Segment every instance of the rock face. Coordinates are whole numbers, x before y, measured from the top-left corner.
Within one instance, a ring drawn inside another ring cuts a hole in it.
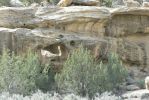
[[[23,53],[30,48],[33,50],[38,52],[41,48],[49,51],[54,54],[58,54],[57,46],[61,46],[62,55],[58,58],[52,59],[52,61],[62,62],[66,59],[68,55],[73,49],[78,48],[81,43],[85,47],[92,51],[92,54],[98,59],[107,59],[107,54],[110,52],[114,52],[118,53],[120,57],[125,64],[130,66],[134,65],[139,66],[138,69],[148,69],[149,63],[149,45],[148,41],[149,35],[148,36],[149,30],[149,19],[148,21],[149,13],[149,9],[141,7],[137,8],[132,7],[131,9],[126,7],[122,8],[116,8],[112,9],[100,7],[90,6],[81,6],[59,7],[33,7],[29,7],[16,8],[6,7],[0,8],[0,53],[4,47],[16,52],[17,53]]]

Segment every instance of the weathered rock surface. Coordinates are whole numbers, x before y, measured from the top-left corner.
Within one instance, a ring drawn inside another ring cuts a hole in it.
[[[102,7],[88,6],[81,6],[59,7],[34,7],[24,7],[16,8],[6,7],[0,8],[0,50],[1,52],[4,46],[15,52],[20,53],[26,51],[29,47],[33,50],[37,51],[41,49],[46,49],[52,53],[57,54],[58,52],[57,47],[59,44],[62,48],[62,55],[60,58],[64,60],[66,59],[68,54],[74,49],[79,47],[80,44],[82,44],[86,47],[91,50],[95,58],[100,59],[106,59],[109,52],[117,52],[124,63],[128,65],[136,65],[142,67],[138,67],[138,71],[142,68],[148,68],[149,64],[149,45],[148,41],[149,35],[148,36],[149,30],[149,19],[148,21],[149,13],[149,8],[145,8],[141,7],[137,8],[117,8],[111,9]]]
[[[129,85],[126,87],[127,91],[132,91],[141,89],[136,85]]]
[[[127,92],[124,94],[123,94],[122,98],[123,96],[123,100],[148,100],[149,98],[149,91],[147,90],[143,90],[145,89],[141,90]]]

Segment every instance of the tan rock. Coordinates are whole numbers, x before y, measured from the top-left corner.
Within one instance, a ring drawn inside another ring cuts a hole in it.
[[[61,7],[66,7],[70,5],[71,5],[71,4],[73,0],[60,0],[58,4],[57,5]]]
[[[1,25],[0,32],[0,52],[4,46],[6,47],[17,52],[17,53],[26,51],[29,47],[36,51],[40,46],[45,50],[49,49],[47,50],[57,55],[57,46],[60,45],[62,46],[62,55],[63,55],[61,59],[66,59],[69,53],[76,48],[78,48],[81,43],[90,50],[92,50],[92,54],[93,54],[95,58],[100,59],[100,58],[107,59],[107,54],[110,52],[117,52],[124,63],[131,65],[135,65],[143,67],[147,67],[149,64],[149,41],[148,43],[149,34],[148,36],[149,31],[148,26],[149,28],[149,23],[148,19],[149,13],[149,9],[144,7],[136,8],[133,7],[131,8],[126,7],[122,8],[113,8],[115,9],[99,7],[91,6],[84,6],[56,7],[31,7],[20,8],[16,8],[6,7],[0,8],[0,27]]]
[[[54,30],[46,28],[42,28],[34,29],[35,30],[21,28],[19,29],[13,29],[1,28],[0,31],[0,37],[2,37],[0,47],[6,47],[10,49],[10,50],[14,50],[15,52],[20,53],[27,51],[30,48],[35,51],[41,50],[42,49],[48,52],[50,52],[51,55],[56,55],[59,53],[57,47],[59,46],[61,47],[62,57],[61,55],[60,59],[66,59],[68,55],[68,53],[71,53],[71,49],[72,50],[79,47],[81,43],[87,48],[92,51],[92,53],[96,59],[107,59],[107,55],[111,52],[117,52],[122,60],[123,61],[128,63],[129,64],[135,64],[143,66],[144,62],[144,54],[145,56],[143,49],[138,45],[134,43],[129,42],[121,39],[111,38],[107,38],[101,37],[101,38],[86,36],[78,34],[71,32],[67,33],[62,31]],[[51,58],[49,56],[49,59],[55,59],[57,60],[57,56],[51,56]],[[0,48],[0,51],[2,51],[2,48]]]

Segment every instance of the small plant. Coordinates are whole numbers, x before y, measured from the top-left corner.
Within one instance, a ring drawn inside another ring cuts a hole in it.
[[[100,64],[94,61],[93,58],[88,50],[81,47],[73,52],[68,58],[64,65],[63,69],[61,73],[56,75],[56,81],[60,90],[62,90],[76,93],[77,94],[84,96],[88,95],[91,97],[93,97],[95,93],[101,93],[105,91],[110,91],[119,86],[124,80],[127,74],[126,71],[125,67],[124,67],[116,54],[110,54],[108,60],[107,64],[103,64],[101,61]]]
[[[9,53],[9,50],[3,50],[3,52],[1,56],[0,57],[0,92],[4,92],[5,91],[11,93],[17,93],[27,95],[33,92],[38,89],[40,89],[44,92],[50,91],[55,89],[55,87],[56,87],[54,78],[55,74],[51,67],[50,70],[46,71],[43,71],[45,67],[50,66],[50,64],[48,65],[41,65],[39,59],[38,55],[37,54],[30,51],[30,50],[24,55],[16,55],[13,53]]]
[[[110,54],[109,54],[108,58],[108,62],[106,66],[105,67],[107,75],[106,74],[107,78],[107,82],[109,83],[109,86],[108,86],[110,90],[114,88],[118,88],[118,86],[124,82],[128,74],[126,69],[122,64],[122,63],[119,58],[117,54],[113,53],[112,53]]]
[[[10,0],[0,0],[0,6],[10,6]]]
[[[145,83],[144,79],[140,80],[139,80],[136,82],[138,86],[142,89],[146,88],[145,87]]]
[[[52,69],[51,67],[47,73],[43,73],[38,76],[36,80],[36,85],[38,88],[39,89],[43,91],[43,92],[52,91],[56,89],[56,86],[54,76],[55,78],[55,73]]]
[[[114,0],[100,0],[100,1],[103,6],[110,7],[112,6],[112,1]]]
[[[49,0],[50,3],[56,4],[61,0]]]
[[[36,2],[36,3],[40,3],[44,0],[19,0],[21,1],[26,5],[28,6],[29,5]],[[58,0],[48,0],[46,1],[53,4],[56,4],[60,1]]]
[[[19,0],[24,3],[22,4],[26,4],[24,5],[28,6],[33,3],[39,3],[43,1],[41,0]]]

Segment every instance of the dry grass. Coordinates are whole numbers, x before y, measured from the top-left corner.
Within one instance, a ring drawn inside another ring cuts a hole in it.
[[[59,95],[58,93],[51,94],[47,93],[42,93],[41,91],[37,91],[37,92],[33,94],[30,96],[26,96],[24,97],[23,95],[15,94],[9,94],[8,92],[4,92],[1,94],[0,95],[0,100],[91,100],[87,97],[82,97],[72,94],[63,95]],[[96,95],[98,96],[94,97],[94,100],[121,100],[120,97],[114,96],[116,95],[111,95],[111,93],[107,92],[104,93],[100,95]]]

